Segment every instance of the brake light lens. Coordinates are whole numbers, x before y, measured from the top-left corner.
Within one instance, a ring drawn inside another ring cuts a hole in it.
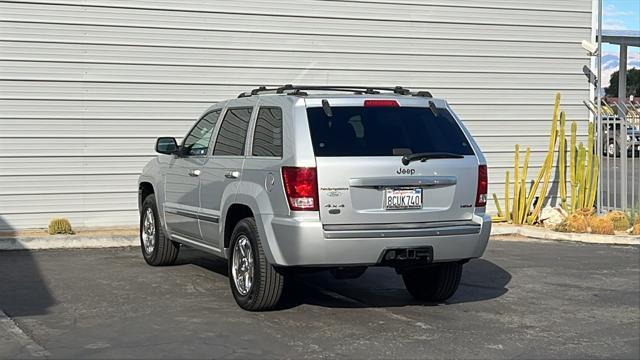
[[[291,211],[319,211],[318,200],[317,177],[316,168],[290,167],[282,167],[282,173],[284,186]]]
[[[398,101],[394,100],[365,100],[364,103],[364,107],[399,107]]]
[[[477,194],[475,207],[485,207],[487,203],[488,183],[488,174],[486,165],[479,165],[478,169],[478,173]]]

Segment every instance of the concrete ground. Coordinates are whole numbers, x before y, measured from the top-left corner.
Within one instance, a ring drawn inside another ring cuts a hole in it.
[[[568,243],[492,241],[483,259],[475,260],[466,265],[461,288],[447,304],[436,306],[416,302],[406,292],[400,279],[391,269],[372,268],[359,280],[335,280],[327,273],[308,274],[297,278],[293,287],[299,296],[290,299],[280,311],[251,313],[238,309],[230,294],[225,264],[194,250],[183,251],[176,266],[157,268],[147,266],[136,248],[116,249],[0,252],[0,358],[324,358],[640,358],[640,248]]]

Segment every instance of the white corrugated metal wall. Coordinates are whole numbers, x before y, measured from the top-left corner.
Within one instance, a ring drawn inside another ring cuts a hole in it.
[[[591,0],[461,0],[450,3],[440,0],[243,0],[237,1],[53,0],[49,1],[0,1],[0,228],[44,227],[52,216],[67,216],[75,226],[127,225],[136,223],[136,179],[143,165],[153,154],[154,139],[161,135],[181,136],[210,102],[231,97],[254,86],[290,83],[319,84],[399,85],[427,89],[451,102],[486,153],[490,166],[491,192],[504,193],[504,171],[512,165],[513,144],[532,145],[530,177],[534,177],[546,151],[554,93],[560,90],[570,119],[581,120],[580,131],[584,133],[587,114],[581,103],[590,93],[581,67],[590,63],[579,42],[591,36]]]

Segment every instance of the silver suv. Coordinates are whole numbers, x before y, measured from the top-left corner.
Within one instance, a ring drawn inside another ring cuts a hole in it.
[[[293,272],[328,269],[338,278],[356,278],[370,266],[390,266],[401,274],[407,289],[414,296],[422,301],[441,302],[452,296],[458,287],[464,263],[483,254],[489,237],[491,222],[485,211],[487,196],[487,166],[481,150],[446,101],[433,98],[429,92],[412,92],[405,88],[331,87],[285,85],[278,88],[257,88],[236,98],[214,104],[199,119],[179,144],[174,138],[164,137],[157,140],[156,151],[161,154],[146,165],[139,179],[140,236],[143,257],[151,265],[169,265],[175,261],[181,245],[190,246],[226,259],[232,293],[239,306],[250,311],[275,308],[282,295],[285,278]]]

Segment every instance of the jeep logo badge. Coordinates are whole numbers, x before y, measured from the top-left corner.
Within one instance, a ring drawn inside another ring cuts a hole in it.
[[[413,175],[415,174],[415,169],[397,168],[399,169],[395,172],[400,175],[400,174]]]

